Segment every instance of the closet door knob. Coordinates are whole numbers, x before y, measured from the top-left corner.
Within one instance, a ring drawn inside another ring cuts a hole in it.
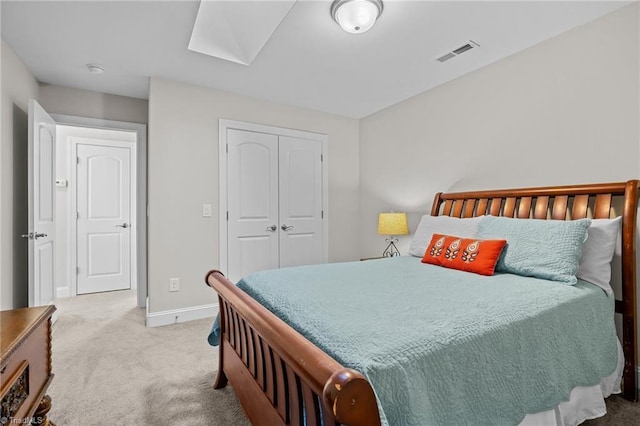
[[[288,226],[285,224],[284,223],[281,227],[282,230],[284,231],[288,231],[294,229],[294,226]]]
[[[277,226],[276,225],[272,225],[272,226],[266,228],[266,231],[271,232],[275,232],[277,230]]]

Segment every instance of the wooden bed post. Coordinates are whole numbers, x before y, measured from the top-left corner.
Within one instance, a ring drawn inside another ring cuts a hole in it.
[[[213,389],[220,389],[225,387],[228,383],[228,379],[224,371],[224,353],[223,346],[221,343],[219,346],[218,359],[218,370],[216,378],[213,385]],[[222,332],[225,328],[226,318],[222,309],[219,309],[219,321],[220,333],[222,336]],[[218,297],[218,303],[220,308],[223,306],[222,299],[219,295]],[[206,276],[205,279],[206,282]]]
[[[325,385],[323,391],[324,404],[331,407],[336,421],[341,424],[350,425],[364,425],[369,426],[380,425],[380,420],[375,395],[369,383],[358,373],[353,370],[346,369],[344,370],[336,371],[329,379]]]
[[[441,200],[441,196],[442,192],[439,192],[435,194],[434,200],[432,206],[431,212],[431,216],[437,216],[439,215],[440,207],[442,202]]]
[[[623,213],[622,242],[623,246],[622,255],[622,284],[624,297],[622,309],[623,321],[623,351],[625,355],[625,363],[623,381],[623,394],[626,400],[637,402],[638,398],[637,368],[638,364],[637,347],[638,337],[637,312],[636,237],[638,188],[639,180],[631,180],[626,183]]]

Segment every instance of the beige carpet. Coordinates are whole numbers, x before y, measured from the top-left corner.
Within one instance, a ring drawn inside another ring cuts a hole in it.
[[[136,296],[134,291],[122,291],[58,300],[59,318],[53,329],[53,368],[55,376],[49,391],[54,403],[49,417],[60,426],[115,425],[160,426],[164,425],[243,426],[249,425],[231,387],[216,391],[211,387],[217,367],[217,350],[207,345],[206,338],[212,320],[202,320],[162,327],[148,328],[144,326],[144,311],[136,308]],[[640,404],[633,404],[614,396],[607,401],[609,413],[603,418],[585,423],[591,426],[627,426],[640,425]]]
[[[211,386],[217,366],[217,350],[207,344],[206,337],[212,320],[202,320],[162,327],[148,328],[144,326],[144,310],[137,309],[135,291],[124,291],[76,297],[57,301],[59,317],[53,328],[53,369],[55,377],[48,391],[54,403],[49,417],[59,426],[114,425],[209,425],[214,426],[249,425],[231,388],[215,391]]]

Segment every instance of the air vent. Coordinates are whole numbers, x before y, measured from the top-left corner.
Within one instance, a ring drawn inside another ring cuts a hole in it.
[[[436,59],[439,60],[437,61],[444,62],[455,57],[456,55],[452,52],[450,52]]]
[[[435,59],[442,63],[443,63],[460,55],[479,46],[478,44],[470,40],[469,41],[455,49]]]

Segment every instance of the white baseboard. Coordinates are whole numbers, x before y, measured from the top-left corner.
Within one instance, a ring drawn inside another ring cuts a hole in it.
[[[70,297],[70,293],[68,285],[67,287],[57,287],[56,290],[56,299],[62,298],[66,298]]]
[[[168,325],[183,322],[206,318],[213,318],[218,312],[218,304],[211,304],[158,312],[152,313],[148,311],[148,305],[147,303],[146,324],[147,327],[152,327]]]

